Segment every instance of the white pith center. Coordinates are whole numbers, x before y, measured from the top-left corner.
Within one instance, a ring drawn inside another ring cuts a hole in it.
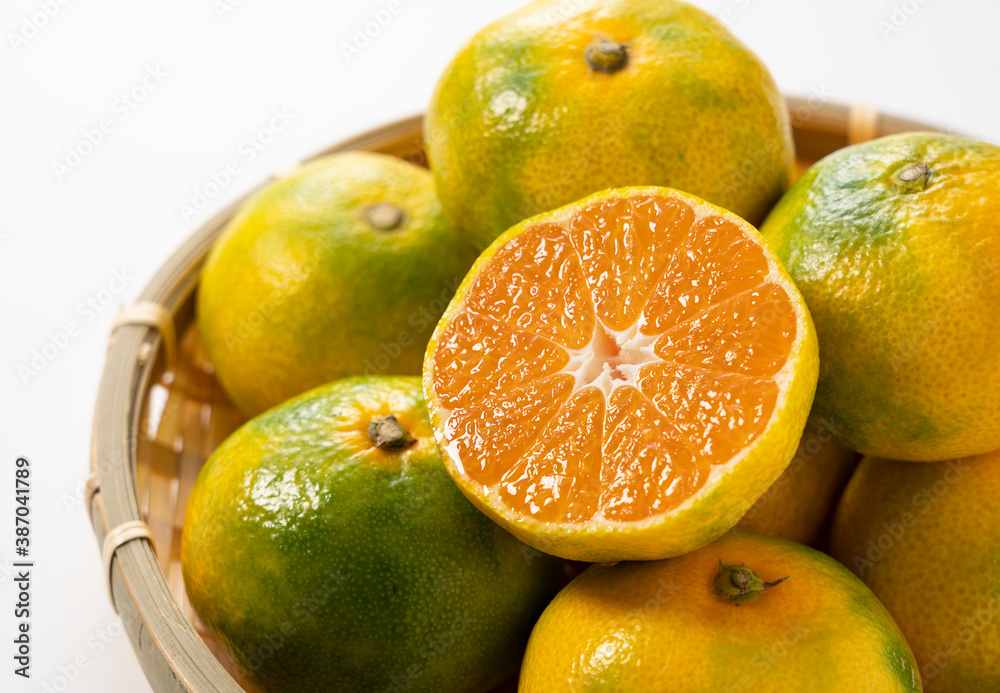
[[[623,331],[610,330],[597,319],[592,339],[585,347],[575,350],[567,349],[569,361],[561,372],[572,374],[575,379],[574,393],[588,386],[596,387],[608,398],[616,388],[626,386],[637,387],[636,380],[637,373],[643,366],[662,361],[653,351],[657,336],[643,335],[639,330],[640,319]]]

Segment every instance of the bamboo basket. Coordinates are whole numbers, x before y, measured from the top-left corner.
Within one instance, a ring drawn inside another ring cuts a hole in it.
[[[202,349],[193,304],[200,271],[209,248],[238,209],[256,189],[231,204],[192,235],[159,270],[134,305],[116,318],[98,396],[91,449],[91,476],[86,488],[86,506],[104,557],[104,572],[111,598],[149,682],[156,693],[237,693],[254,690],[242,679],[225,652],[205,630],[187,600],[180,568],[180,538],[187,498],[202,465],[211,453],[243,420],[214,379],[213,370]],[[788,99],[800,171],[823,156],[846,145],[897,132],[934,129],[919,123],[877,114],[869,108],[842,106],[796,98]],[[420,116],[387,125],[326,149],[310,159],[344,150],[371,150],[394,155],[422,165],[426,164],[421,138]]]

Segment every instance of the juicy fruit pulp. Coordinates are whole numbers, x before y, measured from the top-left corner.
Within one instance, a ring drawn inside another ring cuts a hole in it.
[[[640,520],[678,506],[704,485],[714,464],[726,462],[761,433],[774,409],[779,390],[775,377],[781,370],[797,334],[794,313],[785,289],[768,281],[769,268],[762,250],[722,218],[697,218],[684,202],[643,197],[598,203],[580,213],[566,228],[552,224],[534,227],[503,247],[471,290],[463,313],[439,339],[434,389],[450,412],[445,436],[456,439],[456,460],[474,481],[494,487],[511,507],[545,521],[578,522],[599,516],[609,520]],[[500,422],[522,434],[510,440],[488,435],[497,405],[516,408],[518,420]],[[517,399],[496,402],[495,395],[507,378],[518,377]],[[759,332],[765,310],[776,323],[759,339],[748,339],[749,332]],[[508,368],[509,358],[523,360],[520,368]],[[527,398],[541,403],[536,409],[523,406]],[[475,426],[482,426],[481,435],[467,435]],[[539,431],[542,435],[534,441],[523,438]]]
[[[715,19],[686,3],[667,0],[544,0],[533,3],[482,30],[455,58],[440,79],[425,122],[428,151],[444,210],[451,221],[482,249],[512,225],[604,189],[635,185],[661,185],[686,190],[758,224],[789,183],[794,152],[784,103],[768,72],[758,59]]]
[[[822,353],[814,413],[837,425],[837,436],[853,450],[890,459],[934,461],[1000,450],[1000,399],[988,384],[1000,382],[1000,349],[996,348],[1000,316],[1000,147],[959,137],[932,133],[903,133],[840,150],[823,159],[801,177],[770,214],[761,231],[802,292],[815,322]]]
[[[476,510],[449,480],[432,437],[418,378],[351,378],[320,387],[269,411],[240,428],[210,457],[189,499],[182,543],[182,568],[191,603],[251,680],[268,693],[318,693],[326,691],[380,691],[402,686],[409,691],[479,693],[516,671],[530,628],[554,591],[561,562],[530,550]]]
[[[858,579],[828,556],[786,540],[735,530],[714,543],[686,555],[662,561],[593,566],[567,586],[547,608],[533,630],[521,673],[519,693],[581,693],[595,691],[627,691],[631,693],[786,692],[837,693],[860,691],[915,693],[921,689],[912,653],[888,612]]]
[[[614,190],[524,224],[502,237],[476,264],[439,327],[428,352],[425,380],[441,446],[454,471],[512,514],[538,522],[571,526],[589,523],[638,523],[685,506],[767,430],[791,385],[811,396],[811,375],[796,376],[797,350],[809,351],[811,325],[795,291],[748,224],[695,198],[663,188]],[[789,427],[797,440],[807,413],[796,410]],[[769,473],[776,477],[789,459],[782,450]],[[746,507],[767,488],[744,489]],[[558,546],[538,546],[559,554]]]

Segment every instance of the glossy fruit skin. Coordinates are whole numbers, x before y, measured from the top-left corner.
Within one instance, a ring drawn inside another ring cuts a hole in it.
[[[419,375],[424,348],[436,322],[476,254],[444,219],[429,171],[393,157],[365,152],[349,152],[325,157],[272,184],[251,199],[228,226],[211,251],[202,273],[196,307],[205,347],[223,386],[245,415],[252,416],[306,390],[338,378],[355,375]],[[365,221],[366,210],[379,203],[394,204],[406,214],[400,227],[382,231]]]
[[[928,693],[975,693],[1000,690],[1000,503],[1000,451],[970,458],[923,464],[865,458],[849,484],[835,516],[831,540],[831,553],[861,577],[890,611],[915,652]]]
[[[735,529],[710,545],[680,557],[654,562],[594,565],[562,590],[545,611],[533,631],[521,675],[519,693],[614,691],[634,693],[733,691],[787,692],[920,691],[914,656],[885,608],[855,576],[828,556],[793,542]],[[721,560],[730,565],[745,563],[764,580],[789,579],[739,606],[716,597],[712,588]]]
[[[469,504],[447,476],[432,438],[417,378],[348,378],[309,392],[246,423],[215,452],[200,475],[187,506],[182,548],[184,579],[192,604],[250,679],[268,693],[387,690],[396,685],[411,691],[484,691],[515,671],[530,629],[554,591],[562,563],[524,547]],[[392,413],[417,442],[410,448],[394,452],[376,448],[366,434],[370,418]]]
[[[457,461],[448,452],[444,432],[447,413],[439,403],[434,386],[434,351],[438,340],[464,305],[466,296],[493,256],[511,239],[536,225],[564,223],[576,210],[613,196],[663,195],[675,197],[703,213],[718,215],[742,227],[749,224],[727,211],[686,193],[664,188],[638,187],[603,191],[556,210],[523,221],[496,239],[479,257],[459,287],[428,344],[423,372],[423,387],[428,410],[445,465],[456,484],[479,509],[525,543],[541,551],[573,561],[606,562],[625,560],[654,560],[682,554],[709,544],[735,526],[752,505],[779,477],[793,457],[808,418],[819,367],[816,334],[803,300],[780,264],[775,261],[771,271],[781,278],[782,285],[804,320],[794,356],[784,368],[790,384],[784,398],[772,414],[773,424],[747,448],[746,456],[715,485],[684,504],[683,509],[649,518],[637,526],[591,521],[566,530],[514,512],[480,486],[465,477]]]
[[[485,28],[460,51],[439,80],[425,123],[425,139],[445,214],[481,248],[519,221],[607,188],[646,185],[667,186],[691,192],[758,225],[789,184],[795,156],[784,102],[764,65],[715,19],[688,4],[674,0],[583,0],[569,4],[558,0],[539,0]],[[625,43],[629,62],[611,75],[590,69],[584,54],[597,37]]]
[[[858,463],[859,456],[839,443],[835,437],[835,427],[828,422],[820,421],[804,430],[794,457],[780,477],[758,500],[737,524],[739,528],[758,533],[775,536],[805,544],[821,550],[825,547],[831,520],[842,492]]]
[[[1000,399],[986,383],[1000,382],[1000,351],[995,348],[1000,330],[1000,148],[959,137],[929,133],[905,133],[842,149],[814,165],[783,197],[761,229],[805,297],[819,334],[821,364],[814,413],[838,424],[838,436],[849,447],[863,453],[892,459],[931,461],[984,453],[1000,448]],[[896,178],[922,163],[928,167],[930,177],[904,184]]]

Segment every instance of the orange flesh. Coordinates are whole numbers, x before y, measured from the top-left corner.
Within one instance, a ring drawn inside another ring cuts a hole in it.
[[[796,337],[796,315],[785,289],[771,280],[766,256],[741,227],[726,219],[709,215],[699,217],[682,199],[646,195],[602,201],[584,208],[565,226],[547,222],[528,229],[498,250],[470,287],[462,309],[439,337],[433,357],[433,388],[446,413],[444,445],[465,475],[477,484],[497,489],[502,500],[516,512],[547,522],[573,523],[594,519],[637,521],[673,509],[699,491],[715,465],[726,463],[765,431],[780,392],[774,378],[784,365]]]

